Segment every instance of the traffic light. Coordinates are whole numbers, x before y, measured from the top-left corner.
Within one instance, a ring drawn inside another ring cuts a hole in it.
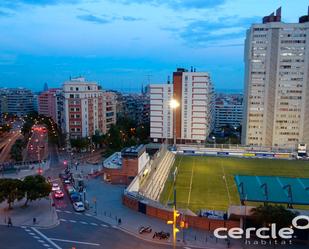
[[[40,166],[37,170],[37,172],[40,176],[41,174],[42,176],[43,170]]]

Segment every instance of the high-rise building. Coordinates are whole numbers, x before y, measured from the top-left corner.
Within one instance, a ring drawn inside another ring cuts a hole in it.
[[[170,139],[174,137],[174,128],[176,132],[177,143],[196,142],[205,141],[207,137],[213,129],[214,119],[214,110],[213,106],[214,102],[214,90],[208,73],[204,72],[197,72],[191,68],[190,72],[182,68],[178,68],[176,72],[173,73],[173,84],[150,85],[150,128],[151,137],[155,142],[166,138]],[[173,111],[169,102],[173,99],[178,102],[179,106]]]
[[[215,130],[220,131],[222,127],[227,126],[227,125],[233,127],[237,128],[241,125],[243,114],[243,96],[242,94],[224,93],[218,93],[216,94],[215,105]]]
[[[34,111],[34,97],[32,91],[28,89],[22,88],[2,88],[1,90],[0,88],[0,93],[1,113],[8,113],[15,114],[18,116],[23,116],[28,114],[29,113]]]
[[[77,78],[73,78],[63,83],[63,103],[65,127],[66,132],[72,137],[85,137],[92,136],[96,131],[105,132],[111,124],[116,122],[116,97],[111,93],[104,93],[100,86],[95,82],[86,81],[82,76]]]
[[[58,118],[57,117],[57,95],[56,97],[57,91],[60,91],[60,89],[54,88],[52,89],[50,89],[41,93],[38,98],[38,113],[52,118],[54,122],[57,122]]]
[[[242,132],[242,143],[249,145],[270,146],[293,147],[298,143],[309,143],[309,89],[308,85],[309,59],[308,55],[309,51],[308,45],[309,43],[309,14],[300,18],[298,23],[283,23],[281,20],[281,7],[276,12],[263,18],[263,23],[253,24],[247,32],[245,47],[245,94],[244,101],[245,105]]]

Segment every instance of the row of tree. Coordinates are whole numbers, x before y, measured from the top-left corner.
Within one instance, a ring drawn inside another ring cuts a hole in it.
[[[51,184],[47,182],[43,176],[39,175],[33,176],[28,176],[24,178],[24,180],[4,178],[5,179],[0,179],[0,203],[5,201],[8,203],[9,209],[12,209],[12,205],[16,200],[19,201],[25,199],[24,207],[28,205],[29,201],[33,201],[42,198],[46,197],[50,194],[51,190]]]
[[[25,146],[25,141],[22,139],[17,139],[14,144],[11,148],[10,153],[11,158],[18,162],[22,161],[23,159],[23,150]]]
[[[123,118],[118,119],[116,124],[111,125],[108,132],[105,135],[98,131],[90,138],[71,139],[71,146],[79,151],[84,150],[89,148],[93,145],[97,148],[105,148],[106,152],[105,154],[107,155],[126,147],[132,146],[137,144],[148,143],[149,141],[149,123],[137,125],[135,121],[125,117],[121,117]]]

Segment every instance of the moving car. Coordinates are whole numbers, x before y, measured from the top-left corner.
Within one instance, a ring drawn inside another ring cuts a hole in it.
[[[60,188],[58,184],[57,183],[53,183],[52,186],[52,191],[60,191]]]
[[[85,211],[85,208],[83,203],[81,202],[74,202],[73,205],[74,210],[77,212],[81,212]]]
[[[54,192],[54,197],[57,199],[63,198],[64,197],[64,193],[60,190]]]
[[[70,196],[73,192],[76,192],[75,188],[71,185],[66,185],[67,192],[69,193]]]

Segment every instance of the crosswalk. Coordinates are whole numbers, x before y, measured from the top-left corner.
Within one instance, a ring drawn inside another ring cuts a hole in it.
[[[103,224],[92,222],[91,222],[76,220],[68,219],[60,218],[59,221],[61,222],[68,223],[72,223],[86,225],[95,226],[99,226],[104,228],[108,228],[111,226],[101,223]]]
[[[35,240],[39,243],[45,248],[47,249],[51,249],[55,248],[57,249],[61,249],[61,247],[60,247],[51,240],[48,238],[38,230],[36,228],[32,227],[30,227],[22,226],[21,228],[26,232]]]

